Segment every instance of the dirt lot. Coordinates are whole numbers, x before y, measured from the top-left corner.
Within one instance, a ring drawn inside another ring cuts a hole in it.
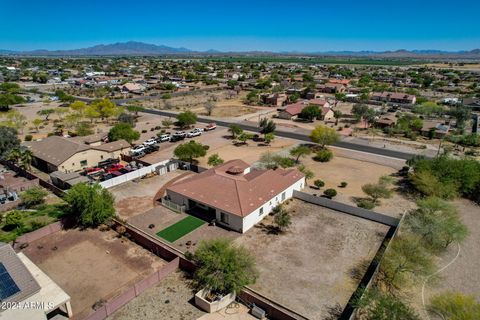
[[[269,151],[274,153],[286,150],[290,147],[295,144],[296,141],[291,139],[276,137],[274,141],[268,146],[249,140],[247,145],[236,146],[232,144],[232,140],[228,139],[222,138],[223,142],[222,144],[210,145],[210,149],[208,150],[207,155],[199,160],[199,165],[207,167],[208,157],[213,154],[218,153],[221,158],[226,161],[234,159],[241,159],[250,164],[258,161],[262,153]],[[228,137],[228,134],[225,130],[225,133]]]
[[[145,212],[154,207],[154,198],[156,194],[162,187],[167,182],[185,172],[176,170],[163,175],[157,175],[152,177],[139,180],[138,182],[132,181],[127,182],[109,189],[115,197],[115,207],[118,215],[123,219],[128,219],[134,216]]]
[[[339,149],[331,148],[335,155],[331,161],[324,163],[315,161],[310,157],[302,159],[302,163],[315,173],[315,177],[308,184],[313,184],[314,179],[319,179],[324,181],[325,185],[321,190],[313,189],[308,187],[303,190],[306,192],[320,194],[326,189],[331,188],[337,190],[338,194],[335,198],[336,201],[356,206],[354,199],[356,197],[366,197],[361,188],[364,184],[371,183],[376,183],[382,175],[391,175],[397,172],[399,168],[403,165],[402,161],[391,160],[387,158]],[[397,217],[415,206],[413,202],[396,193],[395,193],[391,199],[381,199],[381,205],[373,210]],[[342,181],[348,182],[347,188],[340,188],[339,186]],[[395,169],[390,166],[396,167]]]
[[[72,229],[65,231],[61,231],[31,243],[23,252],[65,291],[70,297],[75,318],[80,319],[93,312],[92,306],[101,299],[107,300],[121,293],[123,290],[166,264],[163,260],[131,242],[116,237],[117,233],[113,231],[85,230]]]
[[[150,320],[164,319],[179,320],[186,320],[197,319],[206,313],[196,307],[191,300],[195,293],[192,291],[190,282],[182,272],[176,272],[167,277],[156,286],[149,289],[114,313],[114,314],[106,319],[111,320],[135,320],[139,319]]]
[[[478,266],[480,259],[480,251],[477,246],[480,242],[480,221],[478,218],[480,211],[480,207],[474,203],[465,199],[461,199],[453,202],[459,211],[462,220],[469,230],[470,234],[460,246],[455,245],[451,245],[447,252],[441,256],[437,263],[438,269],[448,265],[448,267],[438,274],[438,278],[428,282],[425,289],[425,299],[427,304],[432,296],[449,291],[453,291],[475,296],[478,301],[480,301],[480,276],[478,272]],[[420,314],[424,314],[422,309],[421,286],[419,284],[414,295],[413,302]]]
[[[337,306],[344,307],[357,286],[359,280],[354,280],[352,273],[363,274],[379,247],[388,228],[379,224],[293,199],[287,208],[292,214],[292,225],[285,234],[275,235],[268,232],[269,228],[261,225],[256,226],[241,237],[236,239],[236,243],[246,246],[255,256],[260,276],[252,288],[262,294],[312,319],[325,319],[329,314],[329,309]],[[270,224],[271,217],[267,217],[263,222],[265,226]]]

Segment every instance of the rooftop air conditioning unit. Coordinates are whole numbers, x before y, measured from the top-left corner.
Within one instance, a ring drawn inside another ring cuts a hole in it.
[[[258,307],[254,304],[253,303],[253,308],[251,310],[251,314],[258,319],[264,319],[266,315],[266,311]]]

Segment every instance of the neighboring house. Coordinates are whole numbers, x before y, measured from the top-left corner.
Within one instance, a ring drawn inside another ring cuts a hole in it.
[[[346,86],[342,84],[338,83],[332,83],[330,82],[322,85],[318,85],[317,88],[320,92],[327,93],[335,94],[336,93],[344,93],[346,90]]]
[[[294,190],[301,190],[305,185],[305,176],[297,169],[269,169],[254,169],[242,160],[232,160],[223,164],[181,181],[166,189],[166,198],[177,205],[184,206],[186,210],[196,210],[207,220],[215,219],[218,224],[239,232],[245,232],[259,222],[271,212],[274,207],[292,197]]]
[[[421,130],[421,133],[423,136],[437,138],[442,138],[449,134],[450,129],[450,125],[445,123],[440,123],[436,121],[423,121],[423,126]]]
[[[66,319],[72,317],[72,310],[70,302],[70,296],[66,293],[25,255],[21,252],[17,254],[10,245],[5,243],[0,243],[0,300],[2,304],[16,306],[9,308],[0,308],[0,318],[4,319],[27,320]]]
[[[92,139],[96,142],[89,144],[90,135],[81,139],[73,138],[67,138],[56,136],[52,136],[38,141],[25,142],[24,145],[28,147],[32,151],[34,156],[33,163],[37,168],[48,173],[55,171],[69,172],[80,171],[87,167],[96,166],[100,161],[112,158],[117,159],[121,157],[121,154],[129,154],[131,147],[129,143],[124,140],[120,140],[108,143],[98,143],[96,138]]]
[[[472,108],[472,110],[480,110],[480,98],[464,98],[462,102],[462,104],[466,107]]]
[[[375,126],[381,128],[393,127],[396,125],[397,121],[397,119],[395,115],[393,114],[387,114],[379,117],[375,122]]]
[[[264,103],[269,105],[272,106],[277,107],[284,106],[287,102],[288,98],[286,94],[282,93],[276,93],[274,94],[270,94],[265,96],[264,99]]]
[[[403,93],[395,92],[375,92],[371,94],[371,99],[377,101],[388,102],[406,104],[412,104],[412,105],[416,103],[416,96]]]
[[[279,109],[278,117],[282,119],[287,119],[292,120],[296,119],[303,109],[304,108],[309,105],[317,105],[321,109],[322,113],[322,120],[330,120],[334,118],[333,112],[330,107],[330,104],[324,99],[312,99],[310,100],[303,100],[286,106],[286,107]]]
[[[137,83],[126,83],[121,87],[121,91],[124,92],[128,93],[141,94],[144,92],[146,88],[142,85]]]

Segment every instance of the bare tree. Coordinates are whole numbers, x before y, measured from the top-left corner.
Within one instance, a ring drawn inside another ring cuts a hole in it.
[[[205,105],[204,106],[204,107],[206,111],[208,116],[211,116],[213,111],[214,110],[216,106],[214,102],[210,100],[211,101],[207,101]]]

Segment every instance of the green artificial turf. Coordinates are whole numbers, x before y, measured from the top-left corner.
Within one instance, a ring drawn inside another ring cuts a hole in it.
[[[202,220],[193,216],[189,216],[158,232],[156,235],[172,243],[186,235],[199,227],[206,222]]]

